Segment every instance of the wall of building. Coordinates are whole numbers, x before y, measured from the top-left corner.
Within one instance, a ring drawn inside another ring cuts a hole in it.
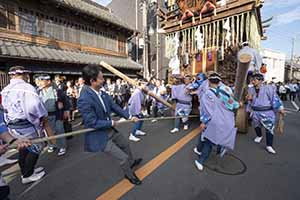
[[[112,11],[115,15],[122,19],[125,19],[129,26],[134,28],[139,31],[139,36],[135,37],[130,41],[131,45],[130,51],[129,53],[132,59],[144,65],[144,55],[145,51],[146,51],[148,67],[151,75],[158,78],[162,79],[166,78],[166,72],[168,65],[168,61],[165,57],[165,37],[163,34],[159,34],[156,38],[156,6],[148,6],[147,19],[147,29],[144,28],[142,22],[143,18],[143,14],[141,5],[141,0],[113,0],[108,6]],[[139,39],[144,39],[145,32],[147,35],[147,41],[146,50],[144,51],[143,47],[138,43]],[[159,7],[165,7],[165,0],[157,0]],[[153,35],[149,35],[149,31],[151,29],[154,31]]]
[[[267,72],[265,76],[266,81],[283,82],[285,78],[285,64],[286,56],[284,53],[268,49],[263,49],[262,52],[263,61],[266,65],[267,63]]]
[[[126,23],[131,27],[135,29],[140,33],[138,37],[134,37],[130,42],[130,51],[129,53],[131,57],[134,61],[139,61],[137,62],[142,63],[143,59],[143,53],[142,49],[139,48],[138,39],[140,37],[142,37],[143,30],[142,17],[142,11],[140,8],[140,0],[112,0],[108,7],[112,10],[113,14],[117,16],[122,19],[126,20]],[[137,14],[137,19],[136,17]]]

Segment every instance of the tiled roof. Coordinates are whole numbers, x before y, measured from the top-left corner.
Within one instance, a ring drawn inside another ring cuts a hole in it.
[[[98,64],[102,61],[106,62],[111,65],[117,68],[137,70],[141,70],[142,66],[128,58],[112,56],[93,54],[88,53],[80,51],[76,51],[57,49],[46,46],[33,45],[29,43],[24,43],[17,41],[0,40],[0,57],[10,57],[20,59],[30,59],[43,61],[60,62],[68,63],[85,64]]]
[[[60,5],[68,7],[79,11],[95,17],[107,22],[111,23],[129,30],[133,31],[133,28],[129,27],[129,25],[124,22],[125,21],[120,19],[112,13],[105,9],[88,2],[89,1],[77,0],[50,0]]]

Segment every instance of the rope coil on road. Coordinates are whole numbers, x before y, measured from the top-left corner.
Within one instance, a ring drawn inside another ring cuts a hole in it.
[[[241,175],[245,173],[247,170],[247,166],[243,160],[242,160],[238,157],[231,153],[226,153],[224,157],[229,157],[233,159],[240,165],[238,170],[236,170],[232,172],[230,172],[225,169],[219,168],[213,165],[208,163],[204,164],[204,165],[206,168],[219,174],[233,176]],[[224,159],[223,157],[221,160]]]

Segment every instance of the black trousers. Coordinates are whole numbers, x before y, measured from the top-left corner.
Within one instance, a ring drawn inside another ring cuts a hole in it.
[[[287,97],[286,93],[282,93],[281,92],[280,97],[282,101],[286,101],[287,99]]]
[[[273,135],[270,131],[266,130],[266,145],[268,146],[272,146],[273,144]],[[255,130],[256,134],[258,137],[262,137],[262,131],[260,127],[256,127]]]
[[[18,161],[21,171],[22,174],[24,178],[26,178],[30,176],[34,173],[34,169],[36,164],[39,157],[39,155],[35,153],[33,153],[26,149],[23,149],[19,151],[19,157]]]
[[[156,118],[157,116],[158,118],[158,108],[156,104],[152,104],[152,116]]]
[[[5,185],[7,186],[1,186],[0,189],[0,200],[9,200],[8,197],[10,193],[10,191],[9,186]]]
[[[296,94],[298,93],[294,92],[290,92],[290,101],[295,101],[296,97]]]
[[[145,105],[149,116],[151,113],[151,111],[152,99],[148,99],[148,101],[147,99]]]

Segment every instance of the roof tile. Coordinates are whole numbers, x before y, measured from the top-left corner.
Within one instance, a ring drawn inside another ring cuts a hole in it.
[[[2,44],[0,47],[0,56],[6,57],[8,56],[19,57],[20,59],[25,58],[34,58],[43,61],[48,60],[46,61],[61,62],[71,63],[90,64],[98,64],[102,61],[104,61],[111,65],[115,67],[127,69],[140,70],[142,69],[142,66],[128,58],[112,56],[94,54],[78,51],[64,50],[52,48],[45,46],[34,45],[27,43],[19,43],[21,42],[2,40],[0,38],[0,44]]]

